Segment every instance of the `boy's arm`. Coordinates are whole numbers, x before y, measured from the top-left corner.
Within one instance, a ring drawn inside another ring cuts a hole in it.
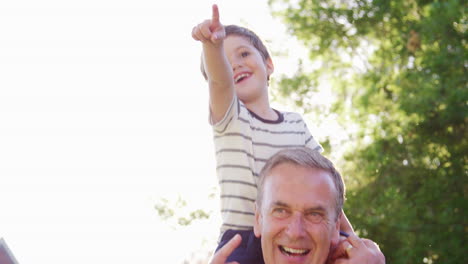
[[[196,40],[203,42],[203,63],[208,78],[211,116],[212,116],[212,122],[216,123],[222,119],[230,105],[234,95],[234,85],[232,68],[228,60],[224,51],[223,42],[226,35],[225,30],[219,19],[219,11],[217,5],[213,5],[212,10],[212,20],[206,20],[195,27],[192,32],[192,37]]]

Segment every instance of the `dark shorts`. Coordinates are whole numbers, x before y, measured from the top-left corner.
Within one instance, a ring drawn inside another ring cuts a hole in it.
[[[234,250],[227,260],[227,262],[233,261],[237,261],[241,264],[264,264],[261,246],[260,238],[255,237],[253,230],[251,231],[232,230],[228,230],[224,232],[224,233],[218,246],[216,250],[217,251],[229,241],[236,234],[240,234],[242,238],[242,241],[240,246]]]

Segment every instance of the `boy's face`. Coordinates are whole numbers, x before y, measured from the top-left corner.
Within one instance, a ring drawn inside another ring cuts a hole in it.
[[[273,72],[273,65],[271,59],[265,61],[260,53],[245,37],[234,35],[229,35],[224,41],[224,49],[233,70],[234,82],[236,93],[239,99],[243,101],[244,103],[255,102],[263,97],[267,99],[268,76]]]

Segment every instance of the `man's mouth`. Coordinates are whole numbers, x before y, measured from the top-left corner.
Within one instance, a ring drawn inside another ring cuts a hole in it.
[[[240,74],[236,76],[235,75],[234,82],[237,83],[238,83],[249,77],[250,77],[251,74],[249,73],[242,73]]]
[[[310,251],[310,249],[296,249],[283,246],[279,246],[279,250],[284,254],[288,256],[292,256],[295,257],[299,256],[303,256],[307,255]]]

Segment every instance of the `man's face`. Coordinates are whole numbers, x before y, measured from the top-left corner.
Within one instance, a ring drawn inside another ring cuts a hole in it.
[[[328,172],[318,169],[305,168],[289,163],[283,163],[273,168],[266,179],[264,185],[263,197],[261,208],[257,208],[256,215],[255,232],[256,236],[261,236],[261,242],[265,263],[270,264],[291,263],[324,264],[328,256],[332,241],[337,243],[339,236],[339,221],[336,216],[335,205],[336,189]]]

